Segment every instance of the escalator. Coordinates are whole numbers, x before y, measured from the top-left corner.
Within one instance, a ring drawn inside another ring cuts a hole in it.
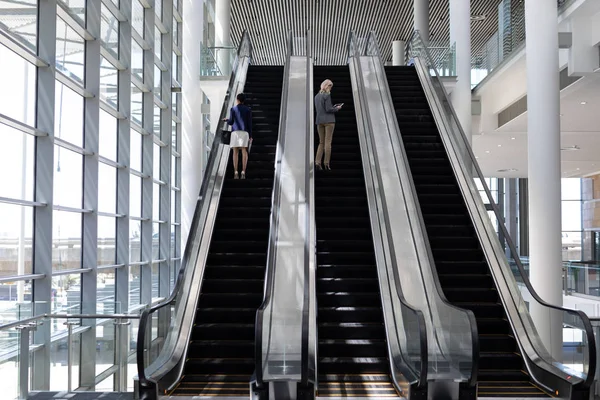
[[[252,108],[254,144],[250,155],[245,180],[235,180],[231,159],[228,165],[213,232],[201,292],[182,378],[171,394],[186,396],[249,396],[249,383],[255,367],[255,322],[256,312],[263,299],[263,288],[268,245],[271,198],[273,186],[275,153],[277,144],[283,72],[283,67],[249,66],[245,85],[246,103]]]
[[[441,286],[446,297],[453,305],[474,311],[477,322],[480,347],[478,397],[549,397],[550,395],[535,385],[527,371],[524,361],[500,298],[467,208],[419,79],[415,67],[386,67],[386,73],[401,134],[424,220]]]
[[[336,124],[333,136],[331,171],[315,171],[315,196],[317,251],[318,359],[318,397],[396,397],[397,393],[391,381],[385,330],[372,235],[357,125],[353,102],[350,72],[347,66],[334,67],[314,67],[315,95],[323,79],[331,79],[334,85],[332,92],[333,103],[345,103],[343,109],[336,114]],[[319,143],[316,137],[315,146]]]

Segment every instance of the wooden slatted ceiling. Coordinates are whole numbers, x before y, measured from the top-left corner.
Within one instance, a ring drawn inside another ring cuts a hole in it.
[[[237,44],[245,28],[250,32],[254,49],[254,63],[258,65],[282,65],[285,57],[287,32],[291,29],[295,34],[303,34],[309,27],[312,31],[314,60],[316,65],[341,65],[346,63],[346,48],[348,32],[353,29],[358,35],[366,35],[371,29],[377,33],[384,60],[392,60],[392,40],[407,40],[413,31],[413,0],[232,0],[232,43]],[[498,28],[497,20],[499,0],[471,0],[471,15],[486,15],[485,21],[472,21],[472,51],[475,56]],[[449,0],[429,0],[430,8],[430,42],[432,46],[447,46],[449,42]],[[523,0],[512,0],[515,4]]]

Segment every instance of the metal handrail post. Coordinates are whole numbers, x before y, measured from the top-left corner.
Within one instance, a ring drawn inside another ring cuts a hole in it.
[[[28,398],[29,388],[29,352],[30,332],[37,329],[37,323],[29,323],[15,328],[20,331],[19,344],[19,366],[18,389],[18,397],[20,400],[24,400]]]
[[[67,343],[67,381],[68,379],[67,388],[67,392],[72,392],[72,377],[73,355],[73,351],[72,347],[73,343],[73,326],[79,325],[79,322],[68,321],[63,324],[66,325],[68,330]]]
[[[130,325],[130,321],[114,320],[115,330],[115,344],[117,349],[116,358],[116,364],[118,367],[115,375],[116,391],[120,393],[126,391],[127,371],[127,360],[129,337],[128,333],[122,329],[126,326]]]

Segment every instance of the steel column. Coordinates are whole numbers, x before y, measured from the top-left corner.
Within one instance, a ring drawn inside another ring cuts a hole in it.
[[[142,136],[142,172],[146,176],[142,181],[142,195],[141,248],[142,260],[149,263],[140,267],[140,298],[141,304],[152,304],[152,244],[153,226],[152,222],[153,202],[153,137],[154,111],[154,92],[143,92],[142,125],[148,135]],[[155,21],[154,0],[147,0],[151,7],[144,10],[144,39],[150,47],[143,51],[144,55],[143,59],[144,83],[150,88],[154,88],[154,59]]]
[[[172,82],[172,61],[173,39],[172,35],[173,17],[173,0],[162,0],[162,7],[163,13],[162,20],[167,32],[162,37],[161,59],[166,68],[161,77],[161,100],[168,106],[161,111],[160,139],[167,145],[160,148],[160,181],[167,183],[160,187],[159,219],[164,222],[159,227],[159,259],[166,260],[159,265],[159,297],[169,297],[170,268],[172,264],[170,252],[171,234],[171,180],[172,124],[172,94],[171,90]],[[166,337],[170,322],[170,307],[166,307],[159,315],[159,337]]]
[[[55,113],[55,84],[57,0],[38,1],[38,23],[37,40],[38,56],[50,66],[37,68],[37,93],[36,128],[50,135],[36,138],[35,163],[35,201],[48,204],[44,207],[34,207],[33,273],[45,275],[45,278],[33,280],[33,301],[36,306],[34,312],[39,313],[50,312],[50,304],[52,284],[52,247],[54,147],[53,141]],[[45,324],[34,332],[34,344],[42,345],[42,348],[34,353],[32,363],[32,390],[48,390],[50,385],[50,324]]]
[[[115,299],[117,308],[116,312],[127,313],[130,307],[129,300],[130,284],[129,280],[130,272],[129,237],[130,221],[129,217],[130,209],[130,168],[119,168],[117,172],[117,213],[125,216],[116,220],[116,263],[125,266],[115,271]],[[118,120],[118,135],[117,160],[121,165],[130,166],[131,92],[131,29],[132,10],[130,1],[121,1],[120,10],[127,20],[119,23],[119,59],[127,68],[118,72],[118,110],[128,118]],[[117,352],[125,352],[125,358],[129,351],[129,340],[115,343]],[[117,376],[115,376],[115,386],[117,382]]]
[[[86,0],[86,27],[88,31],[97,40],[86,40],[85,45],[85,89],[95,96],[84,99],[84,147],[94,155],[84,156],[83,208],[98,211],[99,187],[99,163],[98,159],[99,147],[100,89],[101,41],[101,0]],[[82,255],[83,267],[93,269],[89,272],[81,275],[81,314],[95,314],[97,299],[98,231],[98,216],[96,212],[83,214]],[[80,335],[80,378],[79,383],[80,387],[90,390],[95,389],[96,363],[96,320],[92,319],[82,320],[82,325],[91,327]]]

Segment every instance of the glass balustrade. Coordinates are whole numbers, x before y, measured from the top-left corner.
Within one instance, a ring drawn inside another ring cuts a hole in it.
[[[524,1],[514,5],[510,0],[503,0],[499,6],[499,16],[502,11],[504,16],[498,20],[499,28],[482,47],[479,52],[472,54],[471,81],[471,85],[474,89],[481,81],[515,52],[521,49],[525,43],[525,22]],[[556,0],[559,14],[568,8],[575,0]]]
[[[51,305],[46,303],[37,304],[31,303],[16,304],[12,309],[2,311],[3,322],[0,326],[0,374],[3,378],[3,399],[26,399],[30,392],[40,390],[34,386],[32,377],[37,368],[50,368],[50,385],[42,391],[61,392],[90,391],[105,392],[132,392],[134,388],[134,378],[137,374],[137,369],[135,352],[136,348],[139,312],[128,314],[113,314],[120,311],[119,304],[112,301],[109,307],[103,307],[112,314],[82,315],[64,312],[50,313]],[[149,362],[159,352],[162,341],[158,329],[158,318],[166,317],[158,314],[154,322],[152,332],[153,345],[148,352]],[[90,334],[96,350],[84,349],[83,342],[89,342]],[[93,363],[95,368],[79,368],[88,363]]]
[[[227,46],[211,46],[211,47],[201,44],[201,52],[200,73],[201,77],[226,77],[231,74],[233,63],[236,57],[237,47]]]

